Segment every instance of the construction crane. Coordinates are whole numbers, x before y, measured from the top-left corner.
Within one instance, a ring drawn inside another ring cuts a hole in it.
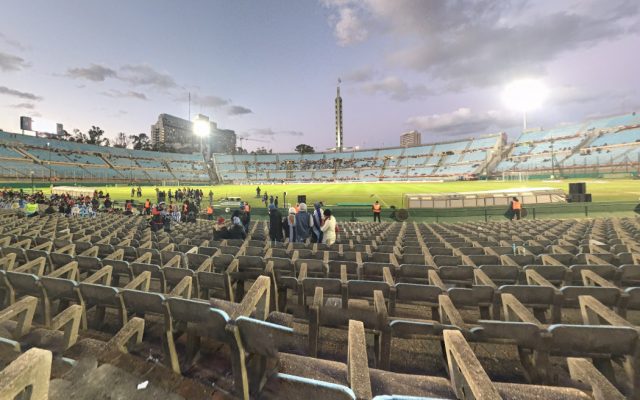
[[[265,143],[269,143],[269,141],[257,139],[252,139],[245,136],[238,136],[238,139],[240,143],[240,148],[241,146],[244,150],[243,142],[246,141],[251,141]]]

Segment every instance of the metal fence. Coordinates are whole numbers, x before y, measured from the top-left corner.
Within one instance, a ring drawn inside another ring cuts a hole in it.
[[[527,216],[523,218],[531,220],[555,218],[580,218],[614,216],[640,216],[640,202],[598,202],[596,203],[567,203],[541,204],[525,208]],[[456,222],[472,220],[491,221],[508,220],[505,216],[507,207],[474,207],[472,208],[425,209],[408,209],[408,221],[429,222]],[[332,214],[340,221],[350,220],[367,221],[373,221],[373,215],[370,207],[331,207]],[[252,218],[261,219],[267,218],[267,212],[265,208],[256,207],[252,208]],[[382,210],[382,220],[389,221],[393,219],[393,210],[387,208]],[[287,215],[287,210],[281,209],[282,216]]]

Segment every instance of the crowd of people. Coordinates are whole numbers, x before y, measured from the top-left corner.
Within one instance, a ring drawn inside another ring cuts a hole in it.
[[[0,193],[0,208],[18,210],[28,217],[34,217],[40,215],[48,215],[58,213],[70,216],[75,216],[90,217],[94,216],[99,212],[124,212],[124,210],[116,207],[109,194],[102,191],[94,191],[92,195],[72,195],[68,193],[62,194],[55,193],[47,197],[41,190],[27,194],[23,189],[16,190],[4,188]]]
[[[336,239],[336,232],[338,228],[335,218],[330,209],[322,209],[322,203],[316,202],[313,209],[310,213],[305,203],[299,203],[294,207],[290,207],[286,216],[283,216],[279,209],[273,204],[268,205],[269,213],[269,234],[271,240],[281,242],[288,238],[290,242],[306,242],[308,238],[314,243],[324,243],[330,245],[334,243]]]
[[[157,202],[153,203],[148,197],[145,201],[126,200],[122,206],[112,201],[109,193],[95,190],[92,195],[53,194],[47,197],[41,190],[28,194],[23,190],[5,189],[0,192],[0,208],[9,208],[21,211],[28,217],[59,213],[71,217],[94,217],[100,212],[149,216],[149,223],[153,231],[163,230],[169,232],[173,222],[195,222],[199,214],[200,206],[204,194],[201,189],[179,188],[172,192],[170,188],[166,193],[156,188]],[[285,216],[278,207],[279,200],[278,196],[269,196],[266,190],[262,196],[258,187],[256,193],[267,206],[269,219],[269,232],[271,240],[281,242],[288,238],[290,242],[306,242],[334,244],[338,228],[336,221],[330,209],[323,209],[322,202],[316,202],[310,211],[304,202],[291,206]],[[246,202],[240,202],[239,207],[232,211],[231,218],[227,220],[220,216],[214,228],[214,238],[219,239],[245,239],[249,230],[251,218],[251,206]],[[214,220],[213,192],[209,191],[209,204],[204,212],[209,220]],[[373,206],[374,220],[380,220],[380,206],[377,201]],[[140,187],[131,189],[132,198],[141,192]]]

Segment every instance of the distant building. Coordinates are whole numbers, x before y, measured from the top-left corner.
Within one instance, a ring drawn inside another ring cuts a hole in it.
[[[212,137],[213,141],[211,145],[211,152],[216,153],[224,153],[229,154],[233,153],[236,147],[236,135],[233,130],[225,129],[216,129],[215,133],[215,137]]]
[[[417,131],[414,130],[403,134],[400,137],[400,146],[405,147],[416,146],[421,144],[421,133]]]
[[[200,152],[200,138],[194,133],[193,122],[182,118],[163,113],[158,116],[158,120],[155,124],[151,125],[151,134],[150,134],[152,145],[156,148],[172,148],[181,153]],[[218,129],[217,124],[211,120],[209,141],[204,143],[205,150],[209,152],[224,153],[232,153],[236,146],[236,136],[234,130],[222,129]]]

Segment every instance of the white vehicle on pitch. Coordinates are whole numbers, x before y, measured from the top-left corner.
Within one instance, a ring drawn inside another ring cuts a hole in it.
[[[231,196],[233,197],[226,197],[222,198],[215,202],[214,201],[214,206],[222,207],[239,208],[241,204],[242,200],[241,197],[235,197]]]

